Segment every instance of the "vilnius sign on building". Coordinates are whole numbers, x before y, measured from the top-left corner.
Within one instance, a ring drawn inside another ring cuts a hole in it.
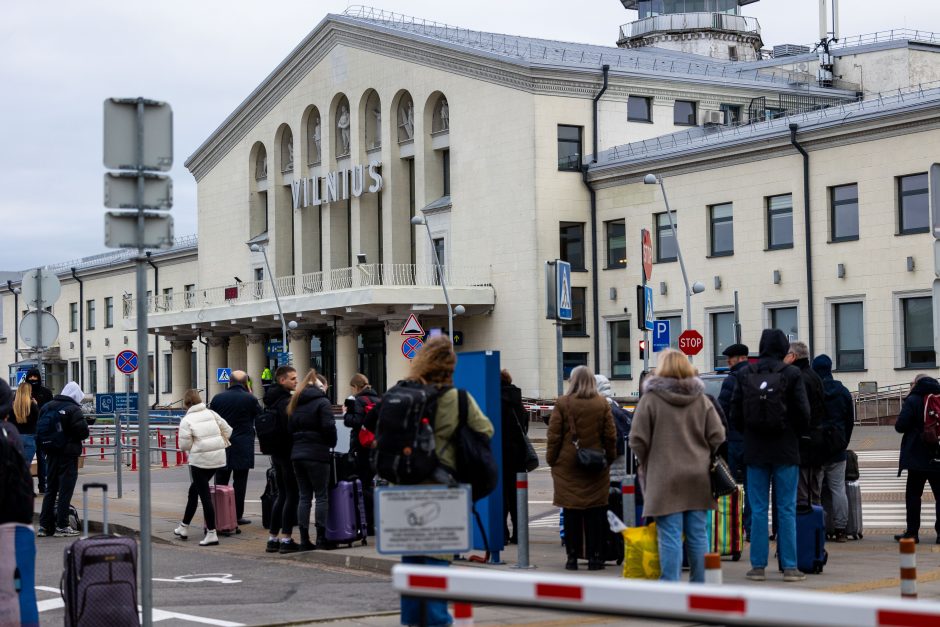
[[[293,181],[292,186],[293,210],[311,206],[318,206],[340,200],[347,200],[351,197],[359,197],[364,193],[375,193],[381,190],[383,185],[383,178],[380,172],[381,162],[373,161],[368,166],[356,165],[346,169],[330,172],[326,176],[306,178]],[[366,173],[371,181],[367,188]]]

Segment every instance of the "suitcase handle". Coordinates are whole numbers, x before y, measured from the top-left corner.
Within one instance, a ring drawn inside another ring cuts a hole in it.
[[[82,527],[83,537],[88,537],[89,533],[88,510],[88,493],[89,489],[102,489],[103,511],[103,519],[102,523],[103,529],[103,534],[108,534],[108,503],[107,494],[108,486],[104,483],[84,483],[82,486],[83,500],[83,518]]]

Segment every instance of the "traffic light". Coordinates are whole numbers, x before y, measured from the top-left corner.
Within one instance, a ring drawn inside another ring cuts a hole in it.
[[[640,360],[645,358],[645,353],[647,342],[646,340],[639,340],[639,356]]]

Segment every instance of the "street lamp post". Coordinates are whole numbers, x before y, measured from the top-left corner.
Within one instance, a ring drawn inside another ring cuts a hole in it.
[[[279,316],[282,332],[282,350],[288,354],[288,364],[292,363],[292,357],[288,349],[288,324],[285,319],[277,291],[277,289],[266,252],[266,247],[259,244],[252,244],[249,249],[253,252],[261,252],[264,259],[266,272],[270,281]],[[290,328],[296,328],[297,324],[295,321],[291,321]]]
[[[435,266],[438,271],[438,275],[440,279],[448,312],[448,331],[451,342],[453,342],[453,320],[455,309],[457,314],[462,314],[465,310],[463,306],[459,305],[455,308],[451,306],[443,271],[443,267],[437,254],[430,228],[424,216],[415,216],[411,218],[411,224],[415,226],[425,225],[427,232]]]
[[[691,299],[691,295],[703,292],[705,288],[701,282],[696,282],[694,285],[690,286],[678,238],[677,231],[662,178],[651,173],[644,176],[644,183],[648,185],[654,185],[658,183],[662,192],[671,230],[675,243],[677,251],[677,256],[685,289],[686,307],[686,329],[692,329]]]

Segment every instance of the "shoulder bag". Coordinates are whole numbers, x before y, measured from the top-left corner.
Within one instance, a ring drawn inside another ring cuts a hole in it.
[[[514,412],[515,422],[519,428],[521,437],[525,445],[526,450],[524,464],[526,472],[531,472],[538,468],[540,463],[538,456],[531,442],[528,437],[524,428],[517,414]]]
[[[716,500],[721,497],[734,493],[737,489],[737,485],[728,465],[724,458],[717,453],[712,456],[710,466],[710,479],[712,495]]]
[[[567,415],[568,422],[573,444],[576,450],[576,461],[578,466],[582,469],[590,473],[598,473],[607,468],[606,452],[602,449],[592,448],[584,448],[580,446],[579,439],[577,435],[573,418],[570,414]],[[603,430],[603,423],[601,426]]]

